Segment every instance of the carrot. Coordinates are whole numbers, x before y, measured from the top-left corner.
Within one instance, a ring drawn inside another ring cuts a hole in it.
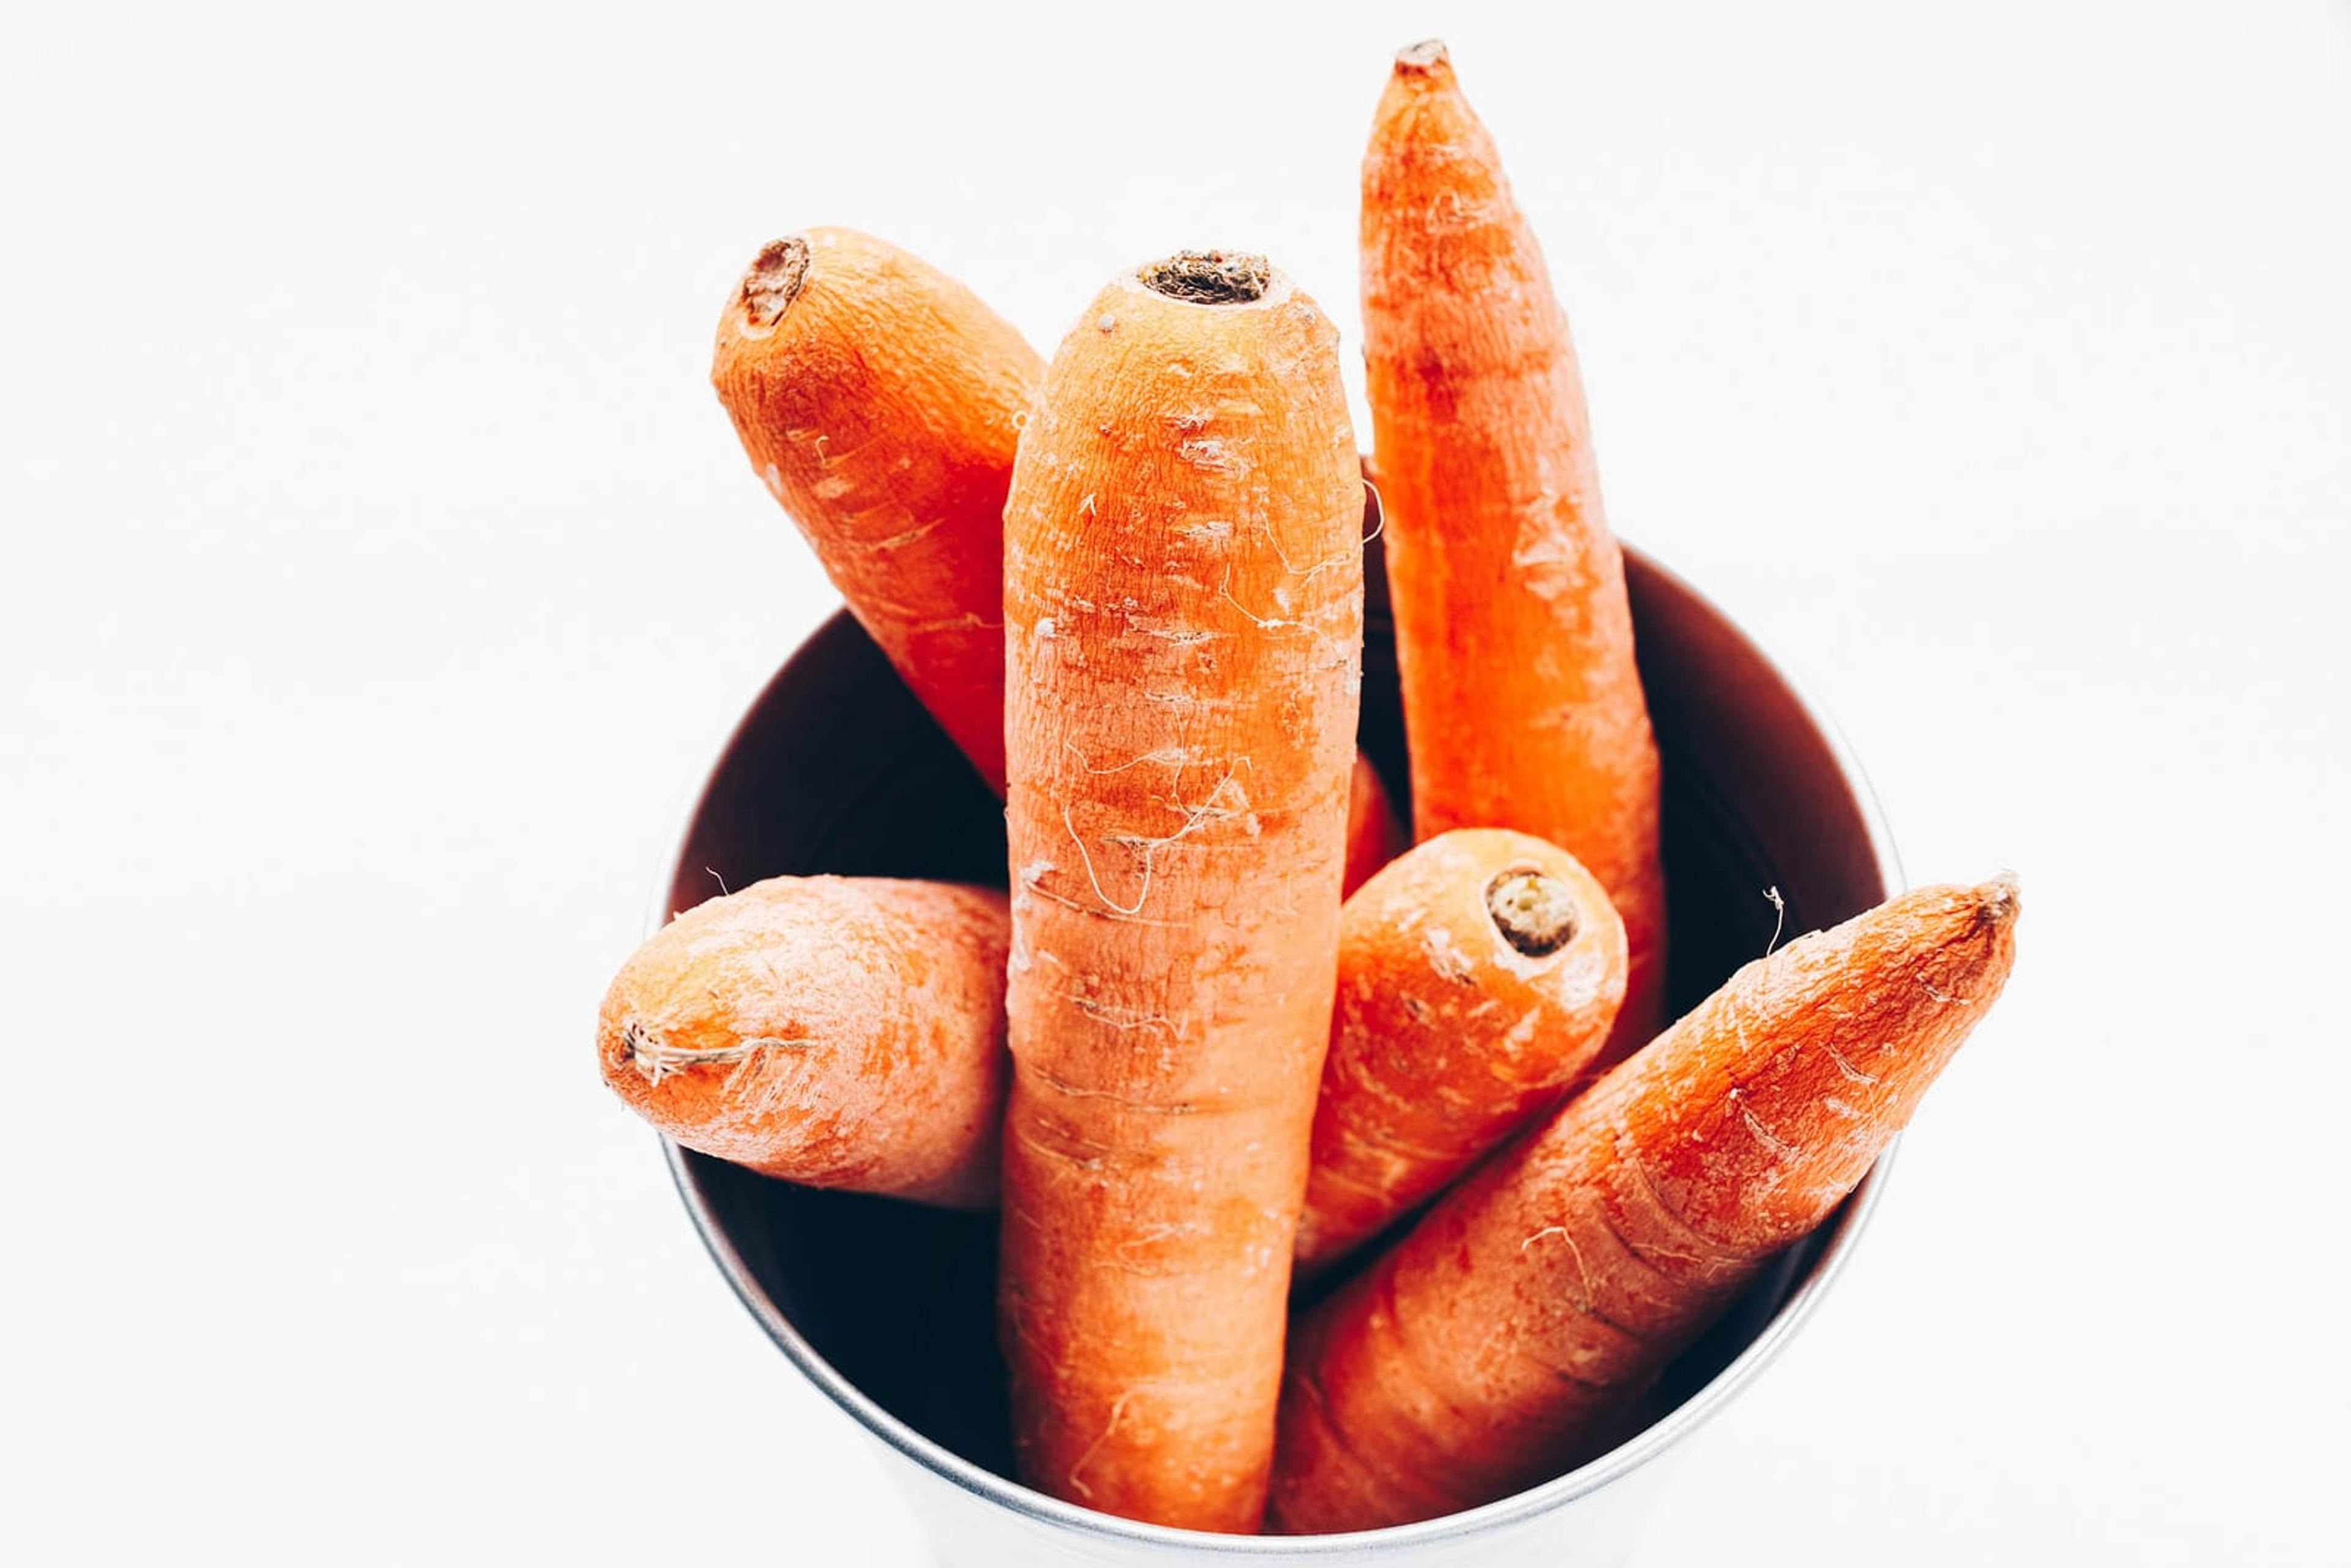
[[[1014,329],[962,285],[888,243],[850,229],[817,227],[766,246],[731,295],[720,324],[712,378],[755,469],[798,522],[851,609],[919,698],[999,795],[1004,791],[1001,520],[1021,420],[1042,373],[1042,361]],[[1401,833],[1376,775],[1364,760],[1349,830],[1350,887],[1396,852]]]
[[[1923,888],[1743,967],[1705,1003],[1441,1201],[1395,1248],[1301,1322],[1286,1384],[1273,1513],[1277,1527],[1296,1533],[1351,1531],[1437,1516],[1510,1494],[1593,1456],[1622,1412],[1754,1278],[1774,1252],[1820,1224],[1852,1189],[1999,993],[2012,963],[2017,889],[2004,877],[1980,886]]]
[[[1423,842],[1374,877],[1343,906],[1339,991],[1314,1126],[1308,1191],[1296,1251],[1301,1273],[1321,1270],[1428,1197],[1534,1115],[1548,1108],[1603,1048],[1625,991],[1626,957],[1623,927],[1601,887],[1570,854],[1541,840],[1503,830],[1458,830]]]
[[[998,793],[1002,791],[1001,517],[1020,420],[1041,373],[1041,361],[1016,330],[958,282],[884,241],[844,228],[815,228],[768,244],[746,273],[722,315],[711,375],[753,466],[799,526],[850,608],[913,691]]]
[[[1537,242],[1513,202],[1492,141],[1462,96],[1442,44],[1402,50],[1378,110],[1362,175],[1361,248],[1367,372],[1418,839],[1465,826],[1504,826],[1536,834],[1571,852],[1602,881],[1625,922],[1633,967],[1611,1057],[1640,1045],[1661,1020],[1666,895],[1658,856],[1659,762],[1637,670],[1620,551],[1604,516],[1578,361]]]
[[[1008,999],[1014,1077],[1007,1111],[999,1327],[1010,1368],[1019,1473],[1039,1490],[1112,1513],[1196,1529],[1247,1532],[1259,1526],[1270,1460],[1290,1260],[1334,986],[1344,833],[1360,683],[1362,482],[1330,322],[1304,294],[1256,256],[1188,252],[1112,281],[1058,350],[1023,436],[1005,520],[1012,942]]]
[[[1377,771],[1369,759],[1359,752],[1355,757],[1351,781],[1343,896],[1351,896],[1355,890],[1404,850],[1408,841]]]
[[[1002,991],[1008,937],[1005,896],[994,892],[933,883],[824,876],[769,879],[688,910],[643,945],[622,967],[601,1008],[596,1048],[605,1082],[644,1119],[686,1146],[793,1181],[977,1209],[994,1201],[1006,1069]]]

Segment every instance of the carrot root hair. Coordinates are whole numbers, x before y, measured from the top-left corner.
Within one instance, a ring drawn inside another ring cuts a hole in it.
[[[807,1050],[817,1042],[810,1040],[762,1036],[747,1038],[726,1047],[692,1048],[671,1044],[656,1028],[641,1019],[631,1015],[622,1025],[622,1047],[628,1063],[652,1086],[658,1086],[667,1079],[697,1066],[741,1064],[769,1050]]]

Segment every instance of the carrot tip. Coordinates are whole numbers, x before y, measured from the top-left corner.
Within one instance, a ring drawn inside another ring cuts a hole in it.
[[[1398,74],[1430,72],[1438,68],[1449,67],[1449,52],[1442,39],[1429,38],[1407,46],[1397,52],[1394,61]]]
[[[2018,875],[2011,871],[2004,871],[1975,890],[1980,902],[1983,920],[1995,926],[2007,926],[2014,922],[2021,910],[2021,888]]]
[[[747,317],[754,326],[771,327],[803,290],[810,265],[810,246],[805,236],[796,235],[771,242],[761,250],[741,282],[741,302]]]
[[[1264,297],[1271,284],[1272,269],[1265,256],[1239,252],[1184,250],[1137,269],[1137,278],[1153,291],[1177,301],[1211,305],[1255,302]]]
[[[1512,948],[1527,956],[1541,956],[1555,951],[1572,940],[1578,931],[1574,898],[1565,884],[1535,870],[1517,870],[1501,873],[1487,886],[1486,905],[1496,926]]]

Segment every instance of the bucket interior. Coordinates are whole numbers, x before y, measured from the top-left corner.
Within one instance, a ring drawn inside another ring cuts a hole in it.
[[[1670,895],[1669,990],[1678,1014],[1772,942],[1841,921],[1883,900],[1887,876],[1855,782],[1804,706],[1746,638],[1685,585],[1628,549],[1626,563],[1642,666],[1663,759],[1663,835]],[[670,893],[672,912],[770,875],[820,873],[915,876],[1003,885],[1006,862],[1002,810],[852,621],[843,613],[828,622],[769,684],[726,748],[686,835]],[[998,1474],[1012,1474],[1004,1369],[993,1335],[994,1217],[941,1213],[891,1200],[801,1188],[686,1152],[679,1167],[746,1272],[737,1288],[768,1299],[828,1364],[899,1421],[945,1448]],[[1652,1423],[1713,1378],[1758,1333],[1818,1261],[1834,1220],[1770,1269],[1729,1315],[1676,1364],[1630,1429]],[[1375,547],[1366,554],[1370,590],[1361,742],[1402,808],[1407,799],[1395,663]],[[1764,891],[1776,888],[1786,907],[1783,919]]]

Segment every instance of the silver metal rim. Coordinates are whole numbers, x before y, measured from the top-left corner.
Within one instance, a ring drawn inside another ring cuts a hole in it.
[[[1614,1484],[1674,1448],[1705,1425],[1778,1356],[1841,1276],[1884,1193],[1901,1140],[1890,1142],[1842,1211],[1814,1267],[1760,1332],[1714,1378],[1636,1437],[1573,1471],[1500,1500],[1431,1521],[1352,1533],[1294,1537],[1236,1536],[1184,1530],[1125,1520],[1044,1495],[946,1450],[883,1410],[820,1356],[763,1293],[695,1188],[679,1145],[660,1139],[676,1188],[709,1255],[744,1307],[802,1375],[882,1442],[945,1481],[1028,1519],[1092,1537],[1233,1556],[1293,1560],[1360,1552],[1374,1545],[1401,1547],[1474,1537],[1549,1512]],[[1872,851],[1890,893],[1907,885],[1875,789],[1843,733],[1802,679],[1767,653],[1766,662],[1789,687],[1855,790]],[[649,914],[649,936],[670,920],[669,899],[693,821],[707,787],[706,779],[664,860]],[[1740,621],[1667,569],[1627,544],[1626,552],[1715,610],[1750,646],[1762,649]]]

